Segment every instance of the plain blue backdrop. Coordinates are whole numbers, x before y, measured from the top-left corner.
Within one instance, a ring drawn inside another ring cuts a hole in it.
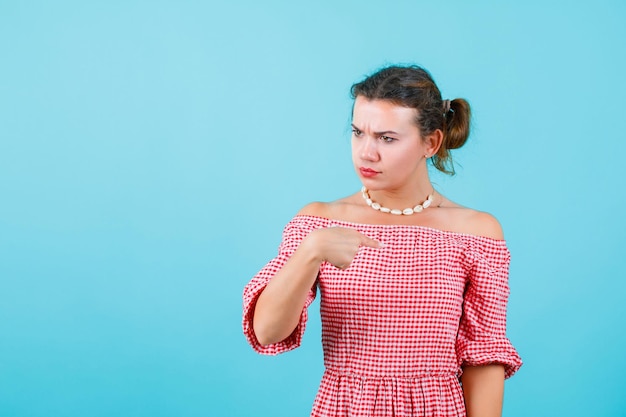
[[[455,152],[457,177],[432,176],[440,191],[464,205],[491,212],[501,220],[512,254],[509,335],[526,363],[506,385],[505,416],[626,416],[626,309],[624,191],[624,111],[626,60],[626,6],[623,1],[541,2],[322,1],[318,2],[240,1],[0,1],[0,417],[97,416],[308,416],[322,371],[318,303],[314,303],[302,348],[277,357],[258,356],[247,346],[241,331],[241,291],[246,282],[275,254],[284,224],[307,202],[333,200],[360,188],[349,159],[350,84],[387,63],[419,63],[431,71],[446,98],[466,97],[474,108],[474,129],[468,145]]]

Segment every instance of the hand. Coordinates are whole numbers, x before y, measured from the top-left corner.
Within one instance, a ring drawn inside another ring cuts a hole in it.
[[[358,251],[360,246],[364,246],[374,248],[379,248],[383,245],[375,240],[370,238],[354,229],[341,227],[330,227],[315,230],[310,233],[305,240],[307,246],[311,248],[316,254],[316,256],[321,262],[326,261],[338,268],[344,270],[348,268],[352,262]]]

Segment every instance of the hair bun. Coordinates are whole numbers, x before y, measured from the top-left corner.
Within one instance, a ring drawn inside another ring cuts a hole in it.
[[[466,142],[469,136],[470,130],[471,111],[469,103],[464,99],[460,98],[456,98],[456,99],[449,101],[449,110],[444,115],[445,120],[444,131],[444,144],[446,149],[457,149],[463,146]]]

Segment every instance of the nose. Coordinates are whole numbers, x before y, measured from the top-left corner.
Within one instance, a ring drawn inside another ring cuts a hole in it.
[[[370,137],[366,137],[362,142],[362,145],[360,151],[360,156],[363,160],[372,161],[377,161],[379,158],[377,147],[377,143],[375,139]]]

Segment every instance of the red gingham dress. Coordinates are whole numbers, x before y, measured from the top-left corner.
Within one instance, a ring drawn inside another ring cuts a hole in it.
[[[311,304],[319,287],[325,371],[310,416],[364,416],[373,417],[402,416],[457,417],[466,416],[462,390],[459,381],[462,365],[504,364],[506,377],[510,377],[521,365],[520,358],[506,336],[506,306],[509,292],[508,283],[509,252],[504,241],[418,226],[360,224],[299,214],[286,225],[278,256],[269,262],[244,288],[243,330],[251,346],[261,354],[278,354],[300,346],[307,319],[307,308],[303,308],[300,323],[289,338],[276,344],[261,346],[254,335],[252,321],[256,300],[268,282],[285,263],[308,233],[317,228],[336,226],[353,228],[385,244],[382,248],[361,247],[349,268],[340,270],[327,263],[322,263],[316,284],[309,293],[305,307]]]

